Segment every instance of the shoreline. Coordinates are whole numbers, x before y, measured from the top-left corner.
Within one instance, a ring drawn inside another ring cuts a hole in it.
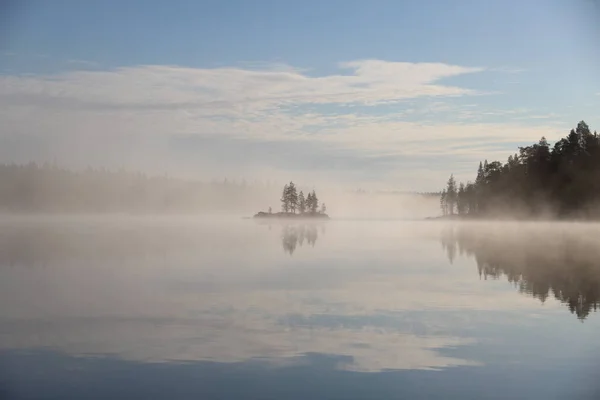
[[[302,214],[278,212],[276,213],[259,212],[251,218],[258,219],[283,219],[306,220],[329,220],[330,218],[327,214],[319,213],[306,213]]]
[[[485,222],[569,222],[580,223],[584,222],[595,223],[599,223],[600,219],[596,219],[587,217],[572,218],[568,217],[525,217],[513,216],[509,217],[476,215],[459,215],[455,214],[453,215],[430,217],[423,218],[426,221],[462,221]]]

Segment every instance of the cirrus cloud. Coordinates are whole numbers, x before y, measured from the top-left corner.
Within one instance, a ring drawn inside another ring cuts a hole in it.
[[[301,103],[367,103],[386,102],[423,96],[444,96],[470,94],[472,90],[435,83],[441,79],[469,73],[482,72],[483,68],[471,68],[435,63],[424,63],[420,64],[374,60],[364,60],[339,64],[343,69],[351,72],[346,75],[309,76],[293,69],[274,69],[256,70],[236,68],[223,68],[203,69],[168,66],[142,66],[122,68],[106,71],[76,71],[48,76],[7,76],[0,78],[0,96],[5,100],[21,96],[36,96],[47,99],[80,102],[89,106],[150,107],[162,108],[183,107],[211,108],[230,107],[236,104],[250,104],[257,109],[284,104]]]
[[[551,124],[528,126],[518,123],[483,123],[476,120],[478,109],[472,104],[459,105],[454,100],[481,93],[472,89],[443,83],[445,79],[488,71],[484,68],[431,63],[390,62],[379,60],[359,60],[339,64],[340,73],[319,76],[290,66],[199,68],[156,65],[127,67],[110,70],[69,71],[50,75],[0,75],[0,140],[5,151],[0,153],[4,160],[59,159],[66,164],[77,158],[80,164],[86,162],[144,168],[150,165],[165,169],[198,169],[228,173],[235,170],[254,171],[298,169],[310,165],[310,170],[334,171],[336,179],[356,177],[358,165],[365,180],[394,180],[400,176],[404,186],[422,189],[436,187],[448,170],[461,171],[481,158],[503,157],[515,143],[533,140],[553,132]],[[173,140],[191,136],[206,137],[194,150],[198,160],[183,166],[181,149],[174,149]],[[492,110],[489,114],[519,117],[523,112]],[[402,170],[407,168],[420,178],[418,188]],[[245,143],[261,143],[251,154],[244,153]],[[452,114],[452,120],[435,120],[440,113]],[[281,165],[281,153],[288,154],[289,165]],[[223,156],[227,148],[235,150],[235,158]],[[281,152],[273,159],[273,149]]]

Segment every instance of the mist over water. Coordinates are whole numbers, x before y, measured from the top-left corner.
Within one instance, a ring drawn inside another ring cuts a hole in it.
[[[548,1],[200,1],[0,1],[0,400],[127,399],[278,400],[480,400],[485,399],[600,400],[600,81],[600,0]]]
[[[197,217],[87,217],[5,218],[0,223],[0,393],[10,398],[57,398],[68,396],[95,398],[164,397],[177,398],[392,398],[594,398],[598,393],[599,316],[596,312],[600,299],[599,227],[595,224],[488,222],[464,223],[334,220],[314,224]]]
[[[105,215],[138,216],[143,215],[153,218],[166,215],[173,216],[179,215],[212,217],[251,216],[260,211],[266,212],[270,207],[275,212],[280,211],[283,185],[270,179],[252,180],[227,178],[203,180],[163,175],[149,175],[135,170],[96,168],[77,170],[65,169],[55,164],[31,162],[27,164],[0,164],[0,214],[5,218],[15,215]],[[303,191],[307,195],[316,189],[320,201],[319,208],[326,201],[330,213],[337,218],[384,219],[408,219],[421,218],[439,213],[439,196],[392,190],[366,190],[359,188],[340,187],[334,180],[315,182],[315,177],[301,174],[296,182],[298,192]],[[266,171],[264,176],[274,176]]]

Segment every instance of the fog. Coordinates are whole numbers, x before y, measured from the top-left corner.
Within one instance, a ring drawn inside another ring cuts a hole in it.
[[[249,217],[260,211],[266,211],[271,207],[274,212],[280,210],[282,193],[285,182],[278,183],[267,175],[261,181],[234,180],[225,178],[206,181],[182,178],[177,176],[149,175],[134,171],[98,169],[68,170],[53,164],[38,165],[32,163],[24,165],[0,164],[0,212],[7,214],[95,214],[170,215],[175,214]],[[319,198],[319,206],[326,202],[330,216],[337,218],[402,218],[407,219],[424,217],[439,214],[439,200],[436,196],[405,193],[394,191],[379,191],[345,187],[333,181],[320,181],[316,183],[309,177],[303,180],[301,176],[296,182],[298,192],[302,191],[306,194],[314,190]]]

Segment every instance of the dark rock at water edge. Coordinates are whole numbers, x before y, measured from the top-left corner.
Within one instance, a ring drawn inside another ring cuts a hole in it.
[[[477,216],[471,215],[466,215],[452,214],[454,215],[449,215],[430,217],[426,217],[425,220],[474,220],[478,218]]]
[[[275,213],[259,212],[253,216],[256,218],[267,218],[298,219],[330,219],[328,215],[323,213],[301,213],[303,214],[291,213],[279,212]]]

